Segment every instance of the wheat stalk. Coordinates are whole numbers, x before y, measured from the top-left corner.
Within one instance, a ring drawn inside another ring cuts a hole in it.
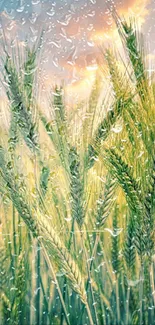
[[[80,166],[80,161],[79,156],[75,147],[73,147],[70,149],[69,156],[70,178],[71,179],[70,184],[71,197],[72,215],[73,220],[76,220],[77,223],[80,229],[81,229],[84,221],[84,212],[83,201],[84,195],[82,181]]]
[[[117,187],[117,182],[115,178],[110,174],[108,174],[106,178],[104,189],[104,194],[101,194],[99,200],[98,199],[97,211],[96,224],[98,229],[100,229],[105,223],[107,219],[111,212],[111,210],[115,202],[115,196],[114,198],[115,191]]]
[[[78,293],[82,302],[86,305],[86,298],[85,287],[83,279],[80,271],[77,265],[70,255],[67,250],[61,242],[60,238],[58,236],[52,228],[51,228],[42,218],[41,223],[39,223],[41,230],[45,235],[46,240],[45,242],[47,246],[51,247],[51,248],[56,254],[58,261],[57,261],[62,270],[66,276],[70,281],[70,286],[71,284],[72,289]]]
[[[123,96],[120,96],[109,111],[107,111],[106,115],[102,121],[100,123],[95,133],[95,135],[91,142],[88,146],[88,151],[86,156],[87,166],[88,169],[92,167],[94,164],[95,160],[99,154],[100,150],[101,143],[102,143],[107,140],[108,137],[113,126],[121,115],[123,111],[123,110],[127,109],[129,102],[130,104],[131,99],[130,97],[126,99],[125,100]]]
[[[7,184],[8,189],[10,193],[10,197],[24,221],[32,232],[34,237],[37,237],[41,244],[42,247],[43,238],[47,239],[48,243],[52,249],[55,253],[58,260],[58,264],[64,271],[66,276],[69,280],[70,285],[73,290],[79,294],[81,300],[86,306],[89,317],[90,319],[90,312],[87,301],[87,297],[85,291],[85,285],[81,274],[77,265],[68,252],[66,248],[62,245],[60,240],[58,236],[52,228],[48,224],[45,219],[41,214],[40,217],[41,221],[35,219],[31,211],[27,205],[24,198],[20,193],[19,187],[13,180],[13,174],[10,178],[10,175],[5,168],[5,162],[4,151],[1,147],[0,154],[0,167],[2,171],[2,175]],[[17,193],[17,188],[18,190],[18,196]]]
[[[4,288],[4,286],[6,282],[7,278],[6,271],[6,251],[4,247],[1,247],[0,250],[0,292],[2,292]]]
[[[30,148],[30,149],[39,147],[38,146],[38,140],[36,128],[36,123],[33,122],[32,117],[32,113],[26,105],[25,102],[24,93],[23,95],[20,79],[17,72],[15,67],[10,57],[7,54],[5,65],[4,64],[6,74],[5,77],[9,87],[6,90],[9,99],[11,103],[12,114],[23,136],[25,141]]]
[[[119,183],[122,187],[126,195],[126,198],[128,202],[131,209],[136,211],[139,213],[137,214],[142,213],[142,204],[141,199],[142,201],[142,195],[141,190],[135,179],[132,174],[131,168],[129,167],[127,163],[125,163],[120,155],[113,149],[110,149],[106,150],[107,154],[107,158],[106,163],[109,166],[113,168],[113,173],[114,175],[117,179]]]

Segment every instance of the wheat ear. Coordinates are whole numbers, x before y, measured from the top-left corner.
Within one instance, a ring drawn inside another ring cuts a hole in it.
[[[52,249],[52,251],[56,252],[58,260],[57,262],[68,279],[69,279],[72,289],[78,293],[82,302],[86,305],[86,296],[84,284],[81,273],[77,265],[61,242],[60,238],[58,236],[45,220],[42,219],[40,223],[39,224],[41,231],[41,232],[45,234],[46,244],[45,246],[47,246]]]

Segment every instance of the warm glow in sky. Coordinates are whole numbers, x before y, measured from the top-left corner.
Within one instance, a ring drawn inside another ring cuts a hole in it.
[[[35,43],[39,34],[44,30],[43,45],[41,55],[39,68],[42,74],[42,83],[45,89],[50,87],[55,83],[64,80],[67,84],[71,85],[73,90],[82,90],[91,84],[94,75],[97,69],[97,64],[100,59],[101,55],[98,45],[105,45],[110,44],[119,46],[115,25],[112,19],[108,8],[110,1],[98,0],[9,0],[0,0],[1,21],[0,21],[1,27],[4,31],[6,39],[9,44],[12,40],[12,47],[15,47],[17,38],[21,49],[24,48],[26,38],[31,43]],[[134,17],[136,21],[141,25],[148,44],[148,52],[154,55],[155,45],[154,29],[155,21],[154,15],[155,9],[155,2],[152,0],[113,0],[113,4],[120,14],[126,17]]]

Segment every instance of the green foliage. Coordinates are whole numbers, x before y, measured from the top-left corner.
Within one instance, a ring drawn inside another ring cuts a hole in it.
[[[151,257],[153,253],[154,247],[154,209],[155,203],[154,205],[155,195],[155,162],[153,162],[153,165],[152,174],[150,178],[150,180],[149,189],[144,202],[145,209],[144,224],[144,230],[146,238],[146,253]]]
[[[111,175],[109,174],[106,178],[106,180],[104,188],[104,194],[101,193],[100,199],[99,199],[97,207],[97,215],[96,220],[97,220],[96,224],[98,228],[102,227],[105,223],[107,219],[111,212],[111,211],[116,199],[114,195],[115,195],[115,192],[117,185],[116,179],[113,179]]]
[[[55,113],[58,129],[59,127],[59,132],[62,132],[61,128],[62,126],[62,124],[65,120],[65,112],[63,100],[63,88],[60,88],[60,89],[56,86],[54,90],[53,106],[54,106]]]
[[[10,127],[2,138],[0,150],[0,193],[2,229],[0,240],[3,244],[0,259],[0,293],[2,297],[0,304],[0,317],[3,325],[52,324],[65,325],[83,324],[98,325],[110,325],[153,324],[155,319],[154,250],[155,193],[154,148],[154,110],[155,104],[153,92],[154,84],[150,81],[145,68],[143,45],[133,25],[121,20],[114,14],[127,55],[125,62],[120,62],[111,50],[106,50],[104,56],[108,68],[109,80],[112,88],[107,101],[102,99],[104,82],[101,72],[97,74],[87,103],[78,104],[73,110],[78,117],[73,122],[71,108],[67,110],[64,96],[65,88],[57,86],[53,87],[52,99],[48,104],[49,113],[38,107],[37,98],[37,70],[38,66],[37,47],[31,49],[27,47],[26,52],[18,67],[12,57],[7,54],[4,63],[4,85],[9,100],[10,116]],[[121,129],[117,130],[118,123],[121,123]]]
[[[129,275],[132,275],[133,270],[134,271],[136,259],[135,241],[135,221],[133,216],[130,216],[130,219],[128,224],[125,238],[124,249],[124,256],[127,268],[127,273],[129,273]]]
[[[37,51],[34,49],[30,50],[28,47],[26,50],[26,60],[24,64],[24,77],[23,86],[26,98],[27,105],[27,109],[30,110],[30,106],[32,103],[33,97],[32,99],[33,91],[33,87],[35,75],[35,71],[37,67],[36,62]]]
[[[140,196],[141,198],[141,192],[137,183],[132,174],[131,168],[124,162],[120,155],[116,153],[117,152],[113,149],[109,149],[111,150],[107,150],[107,154],[108,164],[110,163],[110,165],[113,169],[113,173],[122,187],[126,195],[126,198],[131,209],[131,210],[137,212],[139,216],[142,212],[142,206]]]
[[[136,34],[136,30],[135,32],[131,23],[130,25],[123,21],[122,25],[123,33],[124,31],[123,36],[129,56],[131,64],[132,64],[136,80],[138,92],[142,100],[144,100],[147,95],[148,89],[147,77],[146,76],[143,58],[142,56],[143,54],[140,50],[138,40],[138,38]]]
[[[2,296],[2,314],[3,312],[2,320],[4,324],[10,324],[12,323],[11,318],[11,305],[9,300],[4,293]]]
[[[26,269],[25,260],[21,253],[21,255],[18,258],[18,269],[16,273],[15,286],[16,289],[14,298],[13,302],[12,307],[11,317],[14,324],[22,324],[22,318],[21,320],[22,314],[22,310],[24,306],[24,300],[26,289],[26,274],[25,276]]]
[[[69,156],[69,163],[71,179],[71,185],[70,183],[71,191],[71,199],[72,213],[72,217],[74,221],[75,219],[77,223],[80,229],[81,229],[82,226],[84,221],[84,210],[83,201],[84,195],[82,181],[79,156],[75,147],[73,147],[70,149]]]
[[[6,261],[7,257],[6,255],[6,251],[4,247],[1,247],[0,252],[0,292],[4,292],[3,291],[5,287],[6,282],[7,282]]]
[[[117,206],[116,205],[113,215],[113,227],[112,244],[111,256],[112,266],[114,271],[117,275],[119,273],[121,265],[119,253],[120,249],[120,237],[118,236],[119,224],[119,210]]]
[[[50,169],[47,167],[43,167],[41,172],[40,181],[40,187],[42,191],[43,195],[43,197],[46,193],[48,185],[49,177],[50,173]]]
[[[7,54],[5,65],[4,64],[5,72],[5,78],[9,86],[7,90],[8,99],[10,100],[11,104],[12,113],[14,120],[18,126],[23,136],[25,141],[30,148],[35,147],[38,145],[37,140],[36,125],[34,121],[33,123],[32,117],[32,113],[30,112],[28,107],[26,107],[24,96],[21,85],[22,81],[10,57]]]

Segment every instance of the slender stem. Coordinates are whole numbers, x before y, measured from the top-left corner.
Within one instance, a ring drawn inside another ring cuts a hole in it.
[[[97,233],[95,240],[95,242],[92,254],[91,261],[89,267],[89,272],[91,273],[92,268],[94,259],[95,259],[96,252],[100,237],[99,233],[98,235]],[[79,325],[81,325],[80,322],[81,322],[84,311],[84,305],[81,311],[81,314],[79,320]],[[89,285],[89,276],[88,276],[86,284],[86,293],[87,293]]]
[[[70,251],[71,246],[72,242],[72,241],[74,230],[75,218],[73,218],[72,223],[72,227],[71,228],[69,240],[68,245],[68,250]]]
[[[103,304],[102,313],[102,319],[103,323],[101,324],[106,325],[106,317],[105,316],[106,314],[105,309]]]
[[[15,210],[14,203],[12,208],[13,210],[13,239],[14,247],[14,251],[15,257],[17,252],[16,245],[16,219]]]
[[[94,325],[94,324],[91,314],[90,309],[88,305],[88,303],[86,303],[86,306],[85,304],[87,312],[90,323],[90,325]]]
[[[72,219],[72,224],[71,228],[70,235],[68,243],[68,250],[70,253],[70,249],[71,247],[72,241],[74,230],[75,218]],[[65,303],[67,291],[67,279],[65,276],[63,287],[63,297]],[[62,311],[61,314],[60,325],[64,325],[63,324],[64,315]]]
[[[20,214],[18,214],[18,232],[19,236],[18,234],[19,238],[19,244],[18,253],[20,256],[20,254],[22,250],[22,237],[21,224],[20,225],[21,221]]]
[[[36,308],[37,312],[36,313],[36,321],[37,325],[40,325],[40,288],[41,290],[40,283],[40,257],[41,259],[40,252],[40,247],[39,243],[37,243],[37,247],[36,264],[37,277],[36,286]]]
[[[100,325],[106,325],[105,312],[104,303],[103,303],[101,290],[99,287],[99,291],[100,305],[101,310],[102,324]]]
[[[127,289],[127,293],[126,308],[126,325],[130,324],[129,323],[129,308],[130,294],[130,287],[129,285]]]
[[[50,322],[50,319],[48,309],[48,301],[47,300],[45,291],[42,279],[40,276],[40,282],[43,295],[45,308],[46,308],[46,314]]]
[[[154,274],[153,265],[153,261],[150,266],[150,283],[152,295],[152,304],[154,308],[155,306],[155,294],[154,279]],[[152,307],[151,312],[152,321],[154,318],[154,311]]]
[[[65,303],[66,298],[67,284],[67,278],[66,277],[64,278],[63,289],[62,287],[63,293],[63,299]],[[64,318],[63,307],[62,305],[61,316],[60,321],[60,325],[63,325]]]
[[[98,244],[100,239],[100,235],[97,233],[96,235],[94,247],[92,253],[92,255],[90,265],[90,272],[91,272],[93,264],[93,262],[95,258]],[[88,280],[87,281],[88,283]]]
[[[40,246],[42,247],[46,260],[50,270],[55,283],[56,287],[58,291],[59,297],[63,308],[64,314],[66,321],[67,325],[70,325],[70,323],[67,312],[64,301],[60,288],[59,284],[56,277],[55,272],[53,268],[52,264],[47,253],[43,243],[40,240]]]
[[[90,288],[92,299],[94,312],[96,323],[98,325],[98,319],[96,310],[96,306],[94,296],[93,290],[91,282],[91,277],[90,266],[88,261],[88,257],[84,242],[83,235],[82,231],[81,233],[81,236],[82,244],[86,260],[87,267],[88,277],[87,281],[90,285]]]
[[[150,278],[151,288],[151,290],[153,298],[154,305],[155,307],[155,293],[154,278],[154,272],[153,261],[151,264]]]
[[[15,281],[15,276],[14,267],[14,263],[12,251],[12,247],[10,243],[11,243],[10,230],[8,224],[9,226],[8,222],[7,215],[5,208],[4,207],[5,215],[5,223],[8,236],[7,239],[8,239],[8,243],[7,245],[9,253],[11,264],[10,262],[11,271],[13,279],[13,284]]]
[[[119,325],[120,323],[120,308],[119,293],[119,289],[118,278],[116,274],[116,301],[117,315],[117,324]]]
[[[13,238],[12,253],[12,266],[13,266],[12,268],[14,280],[13,280],[15,284],[15,273],[14,269],[15,271],[17,264],[16,266],[17,259],[16,255],[17,251],[16,240],[16,217],[14,203],[12,206],[12,219],[13,225],[12,223],[13,229]]]
[[[143,312],[142,307],[143,309],[143,272],[144,274],[143,269],[143,264],[141,265],[140,276],[140,281],[139,292],[140,306],[140,323],[138,324],[142,325]]]

